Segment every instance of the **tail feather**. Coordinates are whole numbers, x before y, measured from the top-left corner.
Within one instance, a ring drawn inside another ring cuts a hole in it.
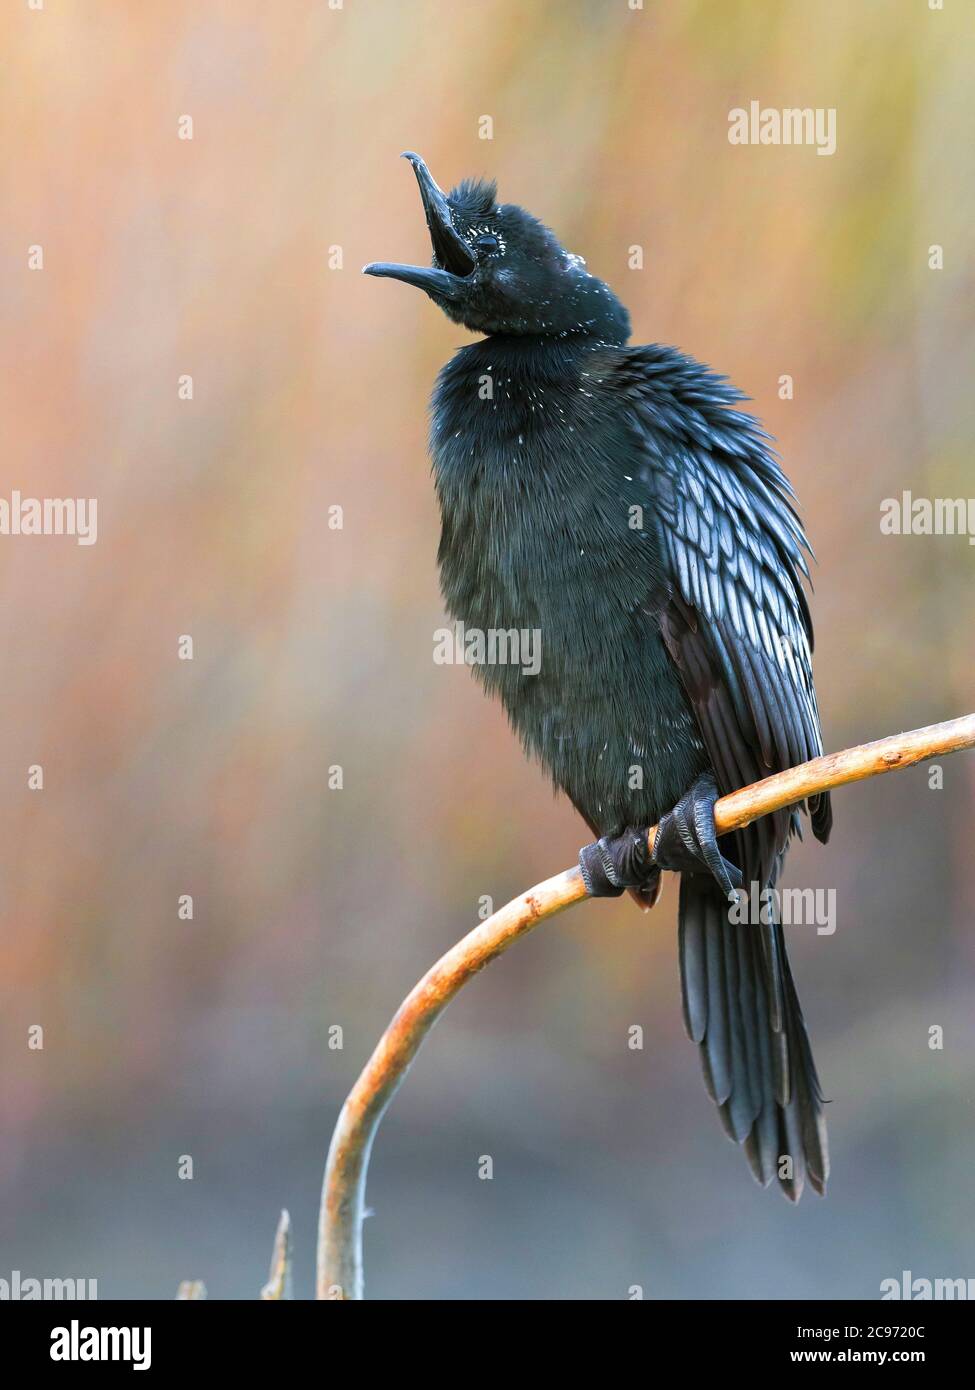
[[[777,1178],[785,1196],[797,1202],[807,1181],[821,1196],[825,1191],[829,1165],[822,1095],[779,924],[737,924],[730,921],[723,897],[709,876],[685,874],[681,876],[679,914],[679,948],[684,1016],[689,1036],[698,1043],[706,1085],[728,1136],[742,1145],[755,1178],[764,1187]]]

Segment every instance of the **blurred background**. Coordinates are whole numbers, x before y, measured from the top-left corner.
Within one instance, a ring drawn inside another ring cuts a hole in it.
[[[933,12],[923,0],[648,0],[636,11],[624,0],[344,0],[265,5],[238,0],[48,0],[42,10],[4,6],[0,238],[2,494],[98,498],[98,541],[0,536],[0,911],[0,1275],[96,1277],[101,1297],[171,1298],[180,1278],[203,1278],[212,1297],[254,1298],[264,1280],[280,1206],[295,1220],[297,1293],[310,1297],[320,1172],[339,1105],[400,999],[438,954],[475,923],[482,894],[500,903],[572,862],[587,835],[462,667],[435,666],[438,519],[425,449],[426,401],[438,369],[468,337],[412,288],[359,277],[369,259],[428,260],[429,246],[405,147],[420,150],[443,185],[484,173],[553,227],[630,306],[635,340],[674,343],[732,376],[777,439],[815,547],[816,679],[829,750],[972,710],[973,551],[963,537],[881,536],[879,503],[889,496],[966,497],[972,488],[972,17],[960,3]],[[788,883],[836,888],[837,932],[789,931],[793,963],[828,1097],[834,1174],[828,1199],[789,1204],[757,1188],[717,1122],[680,1020],[673,884],[650,917],[620,902],[587,904],[537,931],[471,985],[436,1028],[382,1126],[370,1174],[365,1277],[371,1298],[624,1298],[635,1284],[649,1297],[878,1297],[884,1277],[974,1277],[975,859],[971,851],[975,759],[946,758],[941,789],[925,767],[836,793],[834,842],[793,852]],[[728,111],[749,105],[836,107],[837,151],[728,144]]]

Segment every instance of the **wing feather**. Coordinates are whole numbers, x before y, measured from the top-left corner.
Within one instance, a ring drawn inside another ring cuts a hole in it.
[[[810,553],[791,490],[763,431],[750,416],[731,407],[742,397],[722,379],[669,348],[626,349],[617,368],[630,402],[634,428],[642,444],[640,481],[646,486],[663,573],[660,631],[693,708],[722,794],[818,755],[823,747],[811,667],[813,633],[803,583]],[[730,926],[720,898],[706,880],[682,874],[680,920],[685,1022],[690,1036],[699,1043],[705,1079],[729,1136],[743,1143],[755,1176],[766,1185],[775,1175],[794,1201],[807,1179],[821,1191],[828,1169],[819,1087],[777,916],[758,926]],[[740,866],[746,883],[773,887],[798,816],[788,807],[722,839],[722,850]],[[828,794],[807,805],[817,837],[827,839],[831,818]],[[792,1156],[791,1171],[779,1171],[783,1153]]]

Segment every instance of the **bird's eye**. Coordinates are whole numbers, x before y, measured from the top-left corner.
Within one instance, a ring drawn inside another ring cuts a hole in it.
[[[475,247],[481,252],[486,253],[497,251],[499,247],[499,241],[496,236],[489,234],[481,234],[476,237],[474,243]]]

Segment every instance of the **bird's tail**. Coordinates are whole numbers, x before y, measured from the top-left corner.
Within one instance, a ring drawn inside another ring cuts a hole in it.
[[[802,1014],[786,954],[781,925],[775,920],[766,924],[729,921],[728,905],[710,876],[681,874],[679,909],[679,952],[685,1024],[690,1038],[698,1043],[706,1084],[729,1137],[742,1144],[756,1180],[765,1187],[775,1178],[792,1202],[800,1198],[806,1179],[817,1193],[824,1195],[829,1164],[822,1095]]]

